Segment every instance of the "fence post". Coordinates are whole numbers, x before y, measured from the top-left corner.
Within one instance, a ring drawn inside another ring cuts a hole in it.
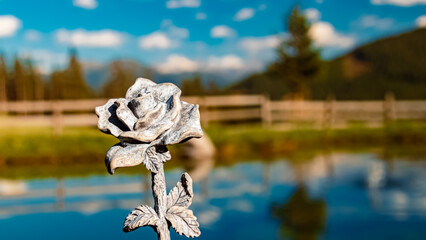
[[[8,109],[7,105],[7,101],[0,101],[0,116],[5,115],[7,115],[7,109]]]
[[[328,95],[328,96],[324,103],[323,125],[323,128],[326,129],[331,129],[333,128],[334,118],[334,114],[335,108],[334,110],[335,99],[334,95]]]
[[[52,101],[52,122],[54,130],[54,134],[57,135],[62,135],[63,125],[62,107],[60,101]]]
[[[261,113],[262,123],[264,127],[268,127],[271,126],[272,122],[271,103],[269,95],[265,94],[265,95],[260,96],[261,109]]]
[[[288,109],[287,116],[285,116],[285,117],[287,121],[289,126],[293,127],[295,116],[294,118],[295,112],[295,106],[294,99],[292,98],[290,98],[287,100],[289,104],[287,105],[289,106]]]
[[[393,93],[394,92],[386,92],[385,97],[385,99],[383,103],[383,121],[384,125],[387,125],[393,121],[395,117],[395,112],[394,107],[395,97]]]
[[[203,96],[202,97],[198,97],[199,101],[200,111],[202,117],[200,119],[202,124],[204,128],[207,127],[208,127],[209,117],[208,105],[207,100],[208,102],[207,97]]]
[[[7,104],[6,106],[8,99],[7,100],[6,82],[6,78],[5,78],[2,76],[0,76],[0,115],[7,115]]]

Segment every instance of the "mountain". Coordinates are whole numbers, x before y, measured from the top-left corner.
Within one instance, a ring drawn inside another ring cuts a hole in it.
[[[323,63],[320,74],[314,81],[310,83],[312,98],[317,99],[324,99],[330,94],[334,95],[336,99],[352,99],[356,100],[373,99],[383,99],[386,92],[394,92],[396,99],[426,99],[426,27],[405,33],[376,41],[357,48],[346,54],[333,60]],[[274,98],[280,98],[289,91],[284,81],[281,81],[267,72],[252,75],[229,88],[229,92],[252,93],[269,93]]]
[[[111,78],[111,71],[113,68],[113,64],[116,63],[120,64],[120,65],[123,70],[135,75],[136,76],[140,76],[144,78],[147,67],[135,61],[131,60],[116,60],[106,64],[89,62],[83,62],[82,65],[84,69],[85,77],[87,82],[91,88],[96,90],[100,90],[105,83]]]
[[[170,82],[178,86],[180,86],[182,79],[192,78],[196,75],[200,75],[203,81],[203,85],[207,87],[210,81],[215,81],[219,87],[223,87],[235,82],[247,76],[247,72],[233,71],[202,72],[200,73],[185,73],[167,74],[163,74],[152,69],[151,76],[154,81],[158,83]],[[95,63],[82,63],[87,81],[87,82],[94,90],[100,90],[110,77],[111,73],[111,64],[114,62],[118,62],[128,70],[132,72],[137,76],[146,77],[145,70],[149,68],[135,61],[129,60],[117,60],[107,64]]]

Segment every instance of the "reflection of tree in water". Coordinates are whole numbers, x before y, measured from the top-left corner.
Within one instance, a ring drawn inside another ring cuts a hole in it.
[[[317,239],[318,235],[324,230],[326,217],[326,204],[324,200],[311,199],[304,185],[299,185],[287,202],[283,204],[276,203],[272,205],[272,213],[273,217],[277,218],[281,221],[280,231],[283,238],[289,238],[297,240],[306,240]]]

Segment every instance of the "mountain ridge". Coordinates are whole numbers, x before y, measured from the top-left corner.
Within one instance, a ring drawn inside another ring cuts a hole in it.
[[[313,81],[309,85],[313,99],[324,99],[333,94],[336,99],[351,99],[355,100],[382,99],[387,92],[393,92],[398,99],[426,99],[426,28],[419,28],[411,31],[377,40],[354,49],[348,53],[329,61],[323,62],[318,77]],[[254,74],[233,85],[228,88],[228,92],[246,93],[251,94],[268,93],[274,98],[282,98],[289,90],[284,81],[279,80],[266,71],[266,72]],[[276,90],[280,88],[281,91]]]

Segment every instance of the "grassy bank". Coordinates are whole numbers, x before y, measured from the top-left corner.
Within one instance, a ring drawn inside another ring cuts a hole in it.
[[[383,149],[380,153],[386,157],[404,155],[417,159],[426,156],[426,149],[422,146],[426,145],[426,123],[400,122],[384,128],[353,127],[348,129],[328,130],[298,129],[284,132],[271,129],[266,130],[258,126],[212,126],[205,130],[212,140],[217,148],[216,165],[231,165],[237,162],[261,159],[265,161],[272,161],[278,157],[288,159],[292,161],[306,161],[319,154],[325,154],[332,151],[364,151],[373,147]],[[104,174],[105,170],[103,163],[104,156],[110,147],[118,141],[113,137],[102,133],[95,128],[65,128],[62,136],[55,136],[51,128],[22,128],[20,129],[0,129],[0,175],[4,177],[12,177],[18,175],[44,176],[54,172],[57,176],[68,175]],[[180,159],[181,150],[180,146],[172,146],[170,149],[175,160],[167,164],[166,168],[174,168],[185,164]],[[123,171],[130,173],[141,172],[140,168],[130,168]],[[16,173],[10,172],[11,168],[20,170]]]
[[[384,128],[353,127],[346,129],[329,130],[297,129],[289,131],[279,131],[272,129],[264,129],[258,126],[215,126],[205,129],[217,148],[220,157],[231,157],[258,154],[272,154],[290,152],[310,148],[329,148],[349,147],[354,148],[375,145],[392,145],[397,144],[422,145],[426,143],[426,123],[400,122]],[[104,155],[111,146],[119,141],[115,138],[102,133],[95,128],[65,128],[61,136],[55,136],[51,128],[0,129],[0,158],[44,158],[48,159],[63,158],[73,158],[77,156]],[[172,147],[172,151],[179,151],[179,147]]]

